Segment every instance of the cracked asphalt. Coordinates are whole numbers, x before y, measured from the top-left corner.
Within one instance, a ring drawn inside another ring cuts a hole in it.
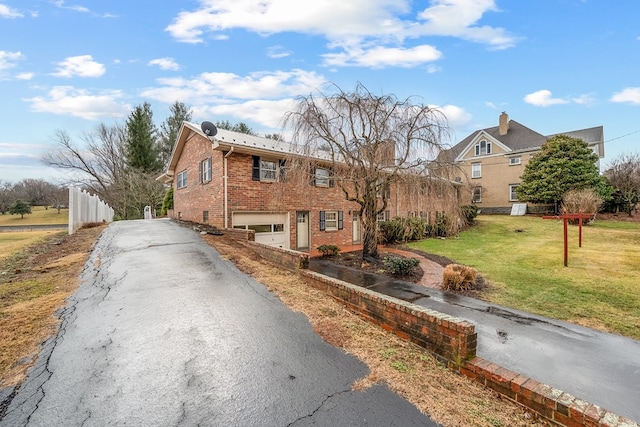
[[[351,384],[368,373],[367,367],[356,358],[326,343],[315,334],[304,315],[292,312],[255,280],[239,271],[204,242],[197,233],[168,220],[114,222],[103,232],[82,273],[80,288],[63,309],[59,332],[44,344],[36,364],[10,404],[0,426],[102,426],[106,425],[165,426],[305,426],[313,425],[432,426],[437,425],[405,400],[380,384],[363,391],[351,391]]]

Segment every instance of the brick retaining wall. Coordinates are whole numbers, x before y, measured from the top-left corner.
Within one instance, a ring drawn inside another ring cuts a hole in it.
[[[518,404],[534,411],[558,425],[570,427],[578,426],[597,427],[640,427],[637,423],[619,416],[595,405],[575,397],[562,391],[502,367],[484,359],[477,357],[461,367],[460,373],[481,383]]]
[[[473,324],[465,320],[451,316],[372,291],[346,282],[306,270],[298,271],[308,284],[327,293],[343,304],[351,311],[406,340],[413,342],[427,350],[451,369],[458,371],[466,361],[474,358],[476,353],[477,335]]]

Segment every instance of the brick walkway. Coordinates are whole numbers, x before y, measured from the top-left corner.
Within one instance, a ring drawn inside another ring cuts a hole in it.
[[[424,272],[423,276],[418,284],[429,288],[440,289],[442,278],[444,268],[438,264],[413,252],[405,251],[400,249],[383,246],[379,246],[380,251],[395,253],[404,257],[411,258],[417,258],[420,262],[420,266]],[[344,246],[340,248],[340,253],[345,253],[362,250],[362,245],[352,245],[350,246]],[[321,252],[314,250],[310,250],[310,256],[313,257],[322,256]]]

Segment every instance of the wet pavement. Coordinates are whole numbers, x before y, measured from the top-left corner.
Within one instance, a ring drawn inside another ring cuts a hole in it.
[[[167,220],[116,221],[103,232],[83,271],[79,290],[67,301],[58,333],[45,343],[35,366],[9,406],[0,426],[93,426],[116,425],[153,426],[305,426],[313,425],[437,426],[407,401],[380,384],[362,391],[351,390],[352,383],[368,374],[368,368],[355,357],[323,341],[303,315],[291,311],[262,285],[225,260],[194,231]],[[8,390],[0,391],[0,403],[10,395]]]
[[[640,422],[640,341],[583,327],[566,322],[551,319],[443,291],[335,265],[330,262],[315,258],[310,260],[310,270],[351,283],[365,287],[371,290],[470,321],[475,324],[478,335],[477,356],[561,390],[627,418]]]

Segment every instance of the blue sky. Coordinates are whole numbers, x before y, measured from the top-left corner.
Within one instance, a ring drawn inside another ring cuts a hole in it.
[[[455,144],[476,129],[497,125],[500,112],[544,135],[604,125],[606,158],[604,164],[622,153],[640,152],[640,3],[636,0],[312,0],[195,0],[189,1],[125,0],[0,0],[0,180],[15,182],[25,178],[65,179],[61,172],[43,167],[38,158],[54,146],[54,132],[65,129],[77,143],[100,122],[111,124],[124,120],[134,106],[150,101],[157,125],[168,116],[170,104],[179,99],[194,110],[194,122],[225,120],[246,123],[259,133],[280,132],[280,120],[296,96],[311,94],[331,82],[348,91],[359,81],[375,94],[392,93],[402,99],[415,95],[415,101],[440,108],[447,115]]]

